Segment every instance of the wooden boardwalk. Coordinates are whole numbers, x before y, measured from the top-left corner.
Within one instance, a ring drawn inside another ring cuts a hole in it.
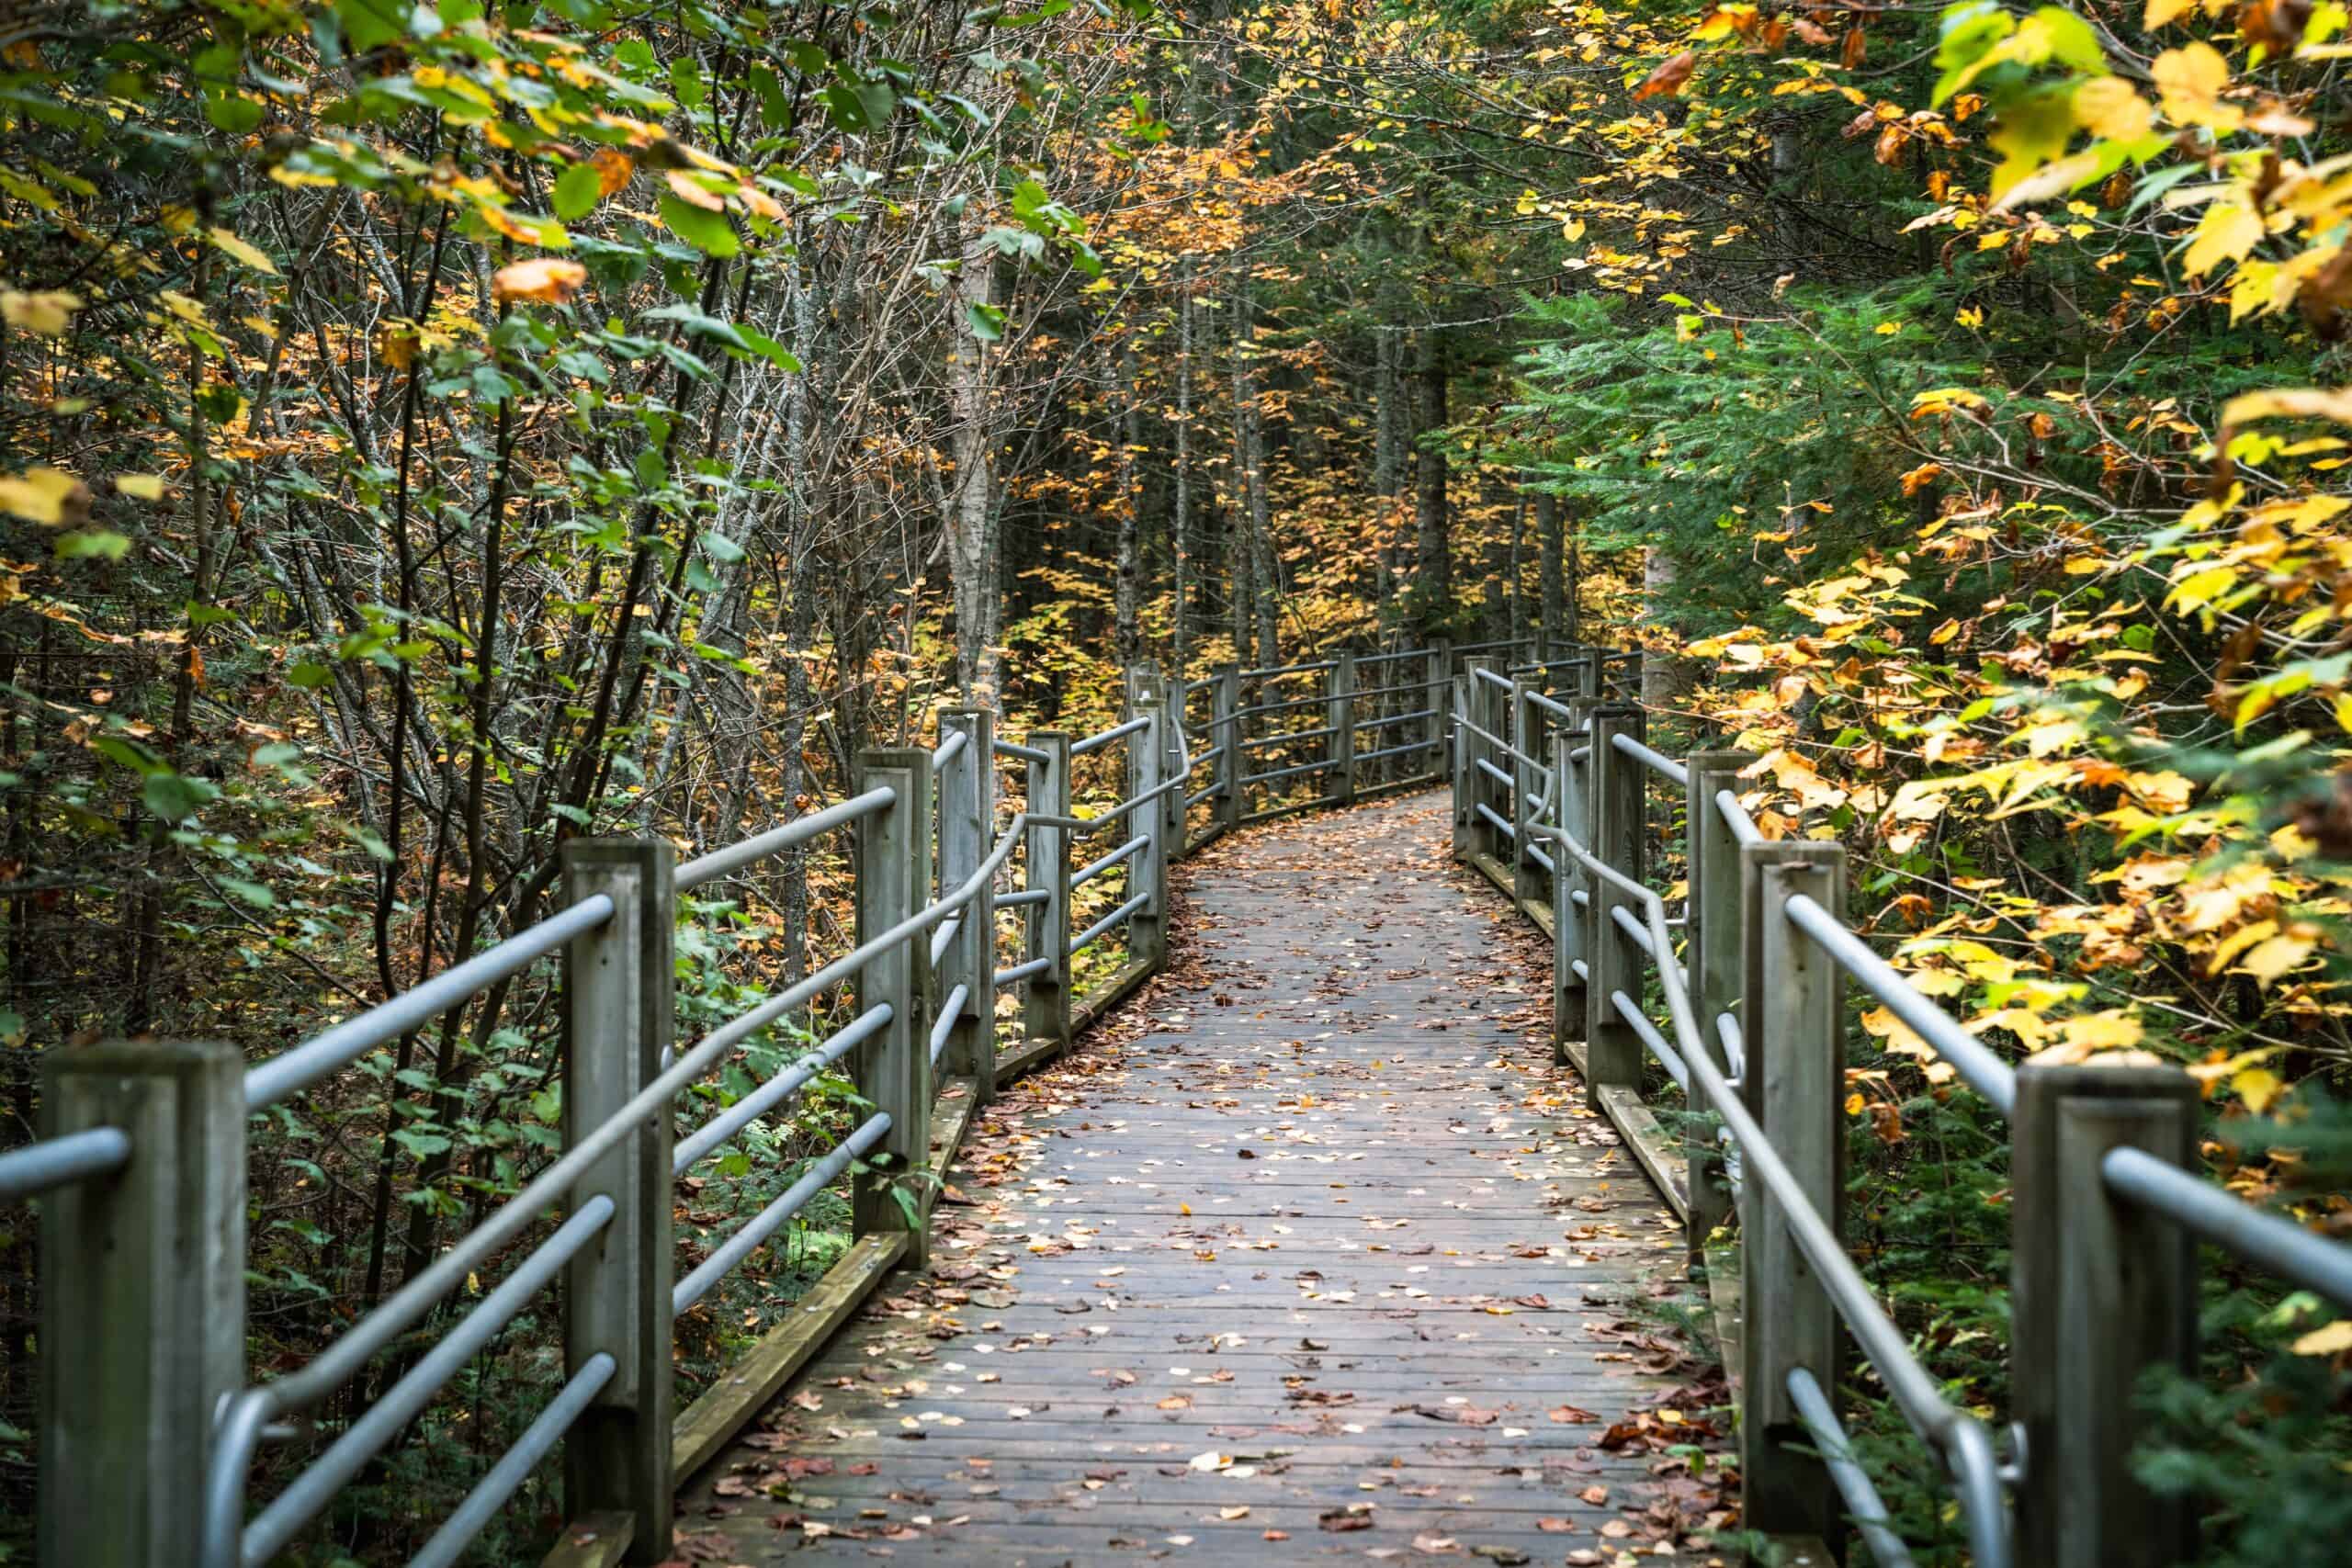
[[[1713,1488],[1691,1472],[1687,1445],[1717,1446],[1703,1417],[1719,1396],[1629,1303],[1679,1262],[1678,1225],[1566,1072],[1551,1066],[1543,942],[1447,858],[1444,798],[1423,795],[1259,828],[1208,850],[1180,871],[1175,964],[1057,1065],[1013,1085],[978,1118],[939,1210],[930,1269],[889,1280],[775,1407],[680,1497],[681,1556],[721,1564],[892,1559],[989,1564],[1083,1564],[1140,1554],[1265,1562],[1458,1555],[1470,1562],[1619,1563],[1630,1550],[1697,1562]]]

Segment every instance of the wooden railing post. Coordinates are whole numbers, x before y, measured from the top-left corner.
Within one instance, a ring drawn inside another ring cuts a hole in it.
[[[2012,1404],[2024,1430],[2024,1476],[2018,1500],[2018,1561],[2052,1568],[2158,1567],[2192,1559],[2196,1534],[2187,1498],[2152,1494],[2132,1474],[2138,1379],[2154,1366],[2196,1372],[2197,1247],[2193,1237],[2168,1220],[2116,1201],[2107,1192],[2099,1164],[2110,1148],[2131,1145],[2184,1168],[2193,1167],[2199,1114],[2198,1088],[2186,1073],[2139,1053],[2117,1053],[2066,1066],[2030,1060],[2018,1068],[2013,1157]]]
[[[44,1134],[55,1137],[110,1125],[129,1134],[132,1154],[122,1171],[62,1187],[41,1199],[40,1448],[37,1562],[107,1568],[174,1568],[191,1560],[218,1408],[245,1381],[246,1120],[242,1053],[226,1043],[111,1042],[49,1054],[42,1061]]]
[[[1165,710],[1160,727],[1161,752],[1160,779],[1182,777],[1187,782],[1160,800],[1157,807],[1161,818],[1163,854],[1170,864],[1184,857],[1187,839],[1185,798],[1193,790],[1190,747],[1185,726],[1189,690],[1179,671],[1177,679],[1161,679]],[[1152,667],[1156,677],[1160,673],[1157,666]]]
[[[1428,724],[1428,741],[1430,748],[1430,774],[1452,771],[1452,757],[1446,745],[1446,716],[1453,713],[1453,646],[1442,637],[1430,649],[1420,678],[1428,686],[1428,701],[1419,704],[1430,710]],[[1404,777],[1417,769],[1403,769]],[[1405,745],[1400,738],[1396,745]]]
[[[1148,842],[1128,862],[1127,897],[1145,894],[1148,901],[1130,918],[1127,939],[1131,959],[1155,971],[1164,967],[1167,955],[1166,930],[1169,843],[1159,801],[1132,812],[1128,837],[1143,836]],[[1126,796],[1135,799],[1159,787],[1167,775],[1164,770],[1165,750],[1160,739],[1170,722],[1170,705],[1156,666],[1133,669],[1127,674],[1127,701],[1131,716],[1148,718],[1151,727],[1135,737],[1127,750]]]
[[[1638,1088],[1645,1047],[1614,997],[1619,991],[1638,1004],[1643,992],[1647,957],[1617,923],[1612,911],[1623,908],[1637,919],[1645,919],[1644,908],[1628,891],[1606,878],[1592,876],[1588,882],[1589,920],[1583,934],[1589,967],[1586,1079],[1590,1105],[1599,1110],[1601,1092],[1611,1087]],[[1637,884],[1644,875],[1645,780],[1641,762],[1615,750],[1611,739],[1621,733],[1638,740],[1643,733],[1643,713],[1635,706],[1603,704],[1592,709],[1587,781],[1589,795],[1590,845],[1596,859]]]
[[[907,1260],[918,1266],[927,1260],[926,1201],[921,1190],[896,1188],[928,1168],[933,1092],[922,981],[928,953],[928,933],[920,933],[878,952],[860,967],[855,992],[860,1011],[886,1003],[893,1010],[888,1022],[854,1050],[852,1077],[862,1098],[892,1118],[889,1129],[866,1156],[853,1188],[853,1228],[858,1236],[898,1230],[911,1233]],[[855,793],[888,786],[897,796],[889,807],[858,819],[855,940],[861,944],[912,916],[931,899],[933,786],[930,752],[924,749],[889,748],[862,750],[856,760]]]
[[[1241,748],[1241,727],[1238,717],[1238,664],[1227,664],[1217,668],[1213,699],[1212,746],[1223,748],[1215,763],[1220,791],[1214,803],[1216,823],[1219,833],[1237,828],[1244,808],[1242,781],[1245,775]]]
[[[1329,674],[1327,724],[1332,728],[1329,755],[1333,765],[1329,793],[1337,805],[1352,804],[1358,789],[1355,739],[1355,693],[1357,686],[1356,657],[1351,652],[1341,652]]]
[[[1035,818],[1070,816],[1070,737],[1063,731],[1032,732],[1024,743],[1047,754],[1047,761],[1027,763],[1027,803],[1033,819],[1025,833],[1028,887],[1046,890],[1046,900],[1026,908],[1023,963],[1046,960],[1046,967],[1025,982],[1023,1023],[1026,1036],[1067,1044],[1070,1038],[1069,1007],[1070,874],[1069,829],[1035,821]]]
[[[1580,1046],[1588,1040],[1589,1010],[1588,978],[1577,966],[1589,970],[1589,910],[1576,901],[1579,890],[1589,899],[1591,881],[1580,863],[1565,844],[1555,844],[1552,852],[1558,868],[1553,886],[1554,934],[1553,959],[1553,1041],[1555,1063],[1572,1063],[1571,1042]],[[1589,849],[1593,844],[1588,791],[1589,761],[1577,761],[1573,754],[1589,739],[1585,727],[1589,704],[1570,704],[1577,719],[1566,726],[1555,742],[1553,787],[1557,796],[1553,820]]]
[[[1476,717],[1471,705],[1471,679],[1464,675],[1451,676],[1449,694],[1442,712],[1451,725],[1450,742],[1443,754],[1451,776],[1453,812],[1452,852],[1454,859],[1467,863],[1476,851],[1474,776],[1475,739],[1467,726]]]
[[[571,1211],[602,1195],[616,1205],[612,1220],[568,1267],[563,1295],[565,1368],[571,1375],[598,1353],[611,1356],[616,1371],[565,1439],[566,1506],[571,1517],[625,1512],[636,1520],[628,1562],[657,1562],[672,1557],[673,1504],[671,1438],[674,1405],[672,1217],[673,1117],[660,1113],[591,1166],[571,1189]],[[585,1139],[660,1075],[673,1040],[675,1015],[673,851],[659,840],[594,839],[567,841],[560,851],[566,903],[607,894],[616,905],[612,919],[568,944],[564,956],[562,1133],[567,1148]]]
[[[1530,852],[1533,845],[1531,828],[1536,817],[1532,807],[1543,784],[1544,738],[1548,728],[1543,711],[1530,698],[1532,692],[1540,691],[1541,675],[1514,675],[1509,697],[1513,750],[1508,770],[1512,778],[1510,821],[1513,826],[1510,847],[1511,892],[1522,910],[1544,902],[1544,884],[1543,870]]]
[[[1743,845],[1740,854],[1745,919],[1744,989],[1756,1010],[1747,1023],[1745,1100],[1805,1196],[1834,1233],[1842,1235],[1844,1051],[1840,976],[1828,956],[1789,920],[1783,909],[1790,897],[1803,893],[1842,919],[1846,876],[1843,847],[1814,840]],[[1835,1538],[1842,1517],[1833,1483],[1820,1459],[1798,1450],[1814,1447],[1786,1390],[1788,1373],[1798,1367],[1810,1371],[1834,1405],[1838,1396],[1839,1326],[1829,1297],[1787,1229],[1782,1207],[1764,1182],[1749,1180],[1741,1200],[1745,1361],[1740,1407],[1744,1524],[1754,1531]]]
[[[946,1041],[942,1061],[948,1075],[972,1078],[974,1104],[983,1103],[992,1096],[995,1066],[994,1014],[994,879],[990,877],[964,910],[956,934],[944,952],[935,979],[943,1004],[959,984],[967,988]],[[996,770],[993,756],[993,714],[978,708],[944,712],[938,720],[941,738],[963,733],[967,742],[939,773],[936,803],[941,887],[953,890],[973,876],[994,843]]]
[[[1508,820],[1508,797],[1481,761],[1498,770],[1507,760],[1495,742],[1504,735],[1507,710],[1493,682],[1485,672],[1488,661],[1482,657],[1470,660],[1467,672],[1469,713],[1476,732],[1469,736],[1469,762],[1466,772],[1470,806],[1468,827],[1473,853],[1500,863],[1503,855],[1502,837],[1479,805]]]
[[[1706,1055],[1728,1077],[1736,1072],[1724,1048],[1719,1021],[1726,1013],[1744,1025],[1748,1015],[1740,1003],[1744,942],[1739,841],[1715,803],[1718,793],[1738,790],[1737,773],[1755,759],[1736,750],[1707,750],[1689,756],[1686,796],[1687,896],[1687,945],[1691,995]],[[1705,1118],[1694,1116],[1686,1141],[1690,1213],[1686,1230],[1689,1261],[1702,1263],[1707,1237],[1731,1215],[1731,1198],[1719,1146]],[[1704,1111],[1702,1098],[1693,1094],[1690,1110]]]
[[[1580,694],[1588,700],[1597,703],[1604,700],[1606,693],[1603,662],[1603,649],[1598,645],[1583,645],[1579,650],[1584,661],[1578,668],[1578,688]]]

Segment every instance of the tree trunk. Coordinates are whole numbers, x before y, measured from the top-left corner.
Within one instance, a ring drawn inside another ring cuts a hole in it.
[[[953,422],[952,450],[956,467],[948,523],[948,556],[956,621],[957,675],[966,702],[994,710],[1001,707],[997,664],[1003,610],[1000,575],[999,521],[993,479],[995,408],[989,383],[990,361],[986,344],[974,331],[974,319],[995,307],[994,250],[985,242],[983,218],[977,203],[965,210],[961,265],[951,300],[956,318],[950,328],[957,348],[949,373],[949,400]]]
[[[1173,492],[1171,506],[1172,583],[1171,630],[1173,675],[1180,680],[1187,676],[1195,638],[1193,621],[1193,520],[1192,513],[1191,435],[1193,380],[1193,304],[1191,288],[1191,265],[1188,257],[1180,273],[1178,311],[1177,416],[1174,422]]]
[[[1416,563],[1411,596],[1411,619],[1423,638],[1442,632],[1452,621],[1454,608],[1451,553],[1447,456],[1435,435],[1448,423],[1448,396],[1444,348],[1439,332],[1430,328],[1418,335],[1415,372],[1418,383]]]
[[[1524,542],[1527,505],[1525,492],[1521,491],[1514,501],[1510,532],[1507,573],[1508,634],[1515,660],[1519,647],[1526,641],[1528,635],[1524,586]]]
[[[1560,498],[1550,491],[1539,491],[1534,495],[1535,525],[1538,536],[1540,611],[1537,649],[1539,661],[1545,662],[1561,656],[1569,637],[1564,621],[1563,545]]]
[[[1140,412],[1136,392],[1136,369],[1132,351],[1125,351],[1110,368],[1119,412],[1116,432],[1119,438],[1116,560],[1114,592],[1114,649],[1120,670],[1133,669],[1143,658],[1141,622],[1141,496],[1137,483],[1135,455],[1140,445]]]

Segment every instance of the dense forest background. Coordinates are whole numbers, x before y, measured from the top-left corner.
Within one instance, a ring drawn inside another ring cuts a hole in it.
[[[857,747],[922,736],[943,702],[992,705],[1009,727],[1091,727],[1116,710],[1122,666],[1211,667],[1504,636],[1644,646],[1654,728],[1747,747],[1771,831],[1843,838],[1862,867],[1853,903],[1909,971],[1986,1036],[2019,1052],[2150,1049],[2192,1065],[2211,1090],[2215,1171],[2247,1195],[2352,1229],[2342,930],[2352,793],[2337,769],[2352,712],[2345,324],[2352,191],[2339,0],[2122,0],[2063,6],[1329,1],[748,6],[622,0],[20,5],[0,30],[0,1110],[11,1142],[35,1128],[40,1055],[111,1034],[228,1038],[263,1056],[548,912],[564,836],[646,831],[702,849],[838,795]],[[367,1081],[256,1124],[254,1366],[294,1360],[411,1273],[553,1143],[550,990],[526,975],[369,1064]],[[1872,1012],[1850,1085],[1860,1247],[1940,1371],[1996,1411],[2005,1235],[2001,1131],[1895,1020]],[[2221,1277],[2209,1379],[2152,1393],[2195,1435],[2147,1456],[2151,1474],[2205,1498],[2217,1562],[2323,1562],[2352,1523],[2342,1379],[2352,1327]],[[498,1443],[553,1363],[528,1319],[311,1543],[318,1562],[394,1558]],[[799,972],[843,940],[842,865],[808,853],[737,889],[681,983],[690,1019]],[[0,1220],[0,1484],[20,1498],[32,1463],[32,1228]],[[706,1378],[823,1260],[820,1232],[710,1306],[683,1375]],[[1865,1442],[1917,1538],[1950,1536],[1928,1462],[1882,1420]],[[776,1187],[801,1146],[787,1126],[687,1209],[727,1212]],[[558,1517],[542,1488],[482,1559],[520,1555]]]

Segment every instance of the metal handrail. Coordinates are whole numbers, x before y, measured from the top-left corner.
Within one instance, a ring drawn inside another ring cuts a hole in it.
[[[1073,890],[1128,859],[1149,844],[1151,837],[1146,834],[1136,836],[1071,874],[1069,884]]]
[[[1442,748],[1442,740],[1423,739],[1396,746],[1357,754],[1356,760],[1359,765],[1385,758]]]
[[[1093,818],[1041,814],[1024,814],[1026,822],[1040,826],[1057,828],[1085,836],[1104,830],[1138,807],[1176,791],[1185,781],[1181,774],[1163,782],[1152,789],[1122,800]]]
[[[1611,739],[1613,748],[1675,784],[1687,785],[1689,774],[1687,766],[1663,755],[1625,733],[1611,733]]]
[[[1073,757],[1085,754],[1125,737],[1149,728],[1151,717],[1147,714],[1126,721],[1097,733],[1070,742],[1069,752]]]
[[[1238,671],[1238,678],[1244,680],[1256,680],[1329,670],[1338,667],[1339,659],[1244,670]]]
[[[516,932],[481,953],[248,1070],[243,1081],[247,1110],[263,1110],[318,1083],[377,1046],[423,1026],[493,983],[513,975],[609,919],[616,908],[609,895],[595,894]]]
[[[1285,778],[1330,770],[1339,765],[1334,760],[1325,759],[1296,765],[1245,776],[1241,782],[1244,787],[1278,781]]]
[[[129,1134],[116,1127],[101,1125],[62,1136],[41,1139],[0,1155],[0,1202],[12,1202],[96,1176],[107,1175],[122,1169],[131,1158],[132,1145]]]
[[[679,1315],[687,1311],[799,1211],[816,1193],[831,1184],[854,1159],[866,1152],[889,1130],[893,1120],[887,1111],[876,1111],[827,1156],[815,1162],[800,1178],[673,1288],[673,1313]]]
[[[939,773],[968,744],[970,731],[959,729],[952,732],[932,753],[931,765],[933,774]]]
[[[997,755],[1039,763],[1050,763],[1053,755],[1047,750],[1001,739],[992,739],[991,750]]]
[[[1473,666],[1471,671],[1473,678],[1485,680],[1508,691],[1514,684],[1507,676],[1486,666]]]
[[[1853,1526],[1868,1546],[1873,1568],[1913,1568],[1914,1559],[1906,1546],[1894,1531],[1884,1505],[1867,1471],[1850,1457],[1850,1439],[1813,1373],[1803,1367],[1792,1367],[1784,1382],[1792,1403],[1847,1506]]]
[[[1886,1390],[1919,1437],[1937,1451],[1960,1495],[1974,1562],[1982,1568],[2007,1568],[2011,1562],[2003,1490],[1990,1435],[1980,1421],[1944,1400],[1938,1382],[1912,1355],[1906,1337],[1879,1305],[1871,1287],[1735,1090],[1698,1045],[1702,1035],[1666,921],[1663,898],[1594,855],[1566,829],[1551,824],[1531,824],[1531,831],[1557,841],[1585,870],[1620,888],[1642,905],[1673,1033],[1686,1069],[1731,1131],[1742,1155],[1747,1179],[1764,1183],[1781,1207],[1789,1235],[1813,1266],[1826,1298],[1878,1371]]]
[[[1916,988],[1830,912],[1804,895],[1792,895],[1784,903],[1787,918],[1864,990],[1883,1003],[1955,1069],[1960,1077],[2006,1116],[2015,1114],[2016,1072],[1936,1003]]]
[[[673,1175],[680,1174],[730,1141],[746,1126],[795,1096],[806,1084],[888,1023],[895,1011],[888,1002],[880,1002],[866,1010],[832,1035],[821,1048],[804,1056],[743,1097],[736,1103],[676,1144],[673,1156]]]
[[[779,852],[877,811],[888,808],[897,799],[894,790],[881,785],[815,813],[684,863],[677,868],[673,884],[679,891],[688,891],[730,874],[756,861]]]
[[[970,997],[969,984],[959,982],[943,998],[928,1036],[928,1054],[930,1061],[935,1066],[961,1015],[962,1009]]]
[[[1072,939],[1067,952],[1068,955],[1074,955],[1140,910],[1149,900],[1151,894],[1149,888],[1131,897]]]
[[[1352,728],[1359,731],[1368,728],[1382,728],[1397,724],[1427,719],[1437,716],[1439,710],[1434,707],[1408,713],[1373,717],[1353,721]]]
[[[2099,1167],[2105,1186],[2118,1197],[2170,1220],[2211,1244],[2326,1298],[2341,1310],[2352,1312],[2352,1247],[2331,1241],[2274,1213],[2255,1207],[2188,1172],[2128,1145],[2108,1149]]]
[[[1232,716],[1238,720],[1263,714],[1289,711],[1311,706],[1316,707],[1325,706],[1339,699],[1330,694],[1320,694],[1316,695],[1248,706],[1237,709]]]
[[[1325,739],[1337,733],[1336,727],[1328,725],[1320,728],[1258,737],[1242,741],[1239,750],[1243,752],[1277,747],[1283,744]]]

